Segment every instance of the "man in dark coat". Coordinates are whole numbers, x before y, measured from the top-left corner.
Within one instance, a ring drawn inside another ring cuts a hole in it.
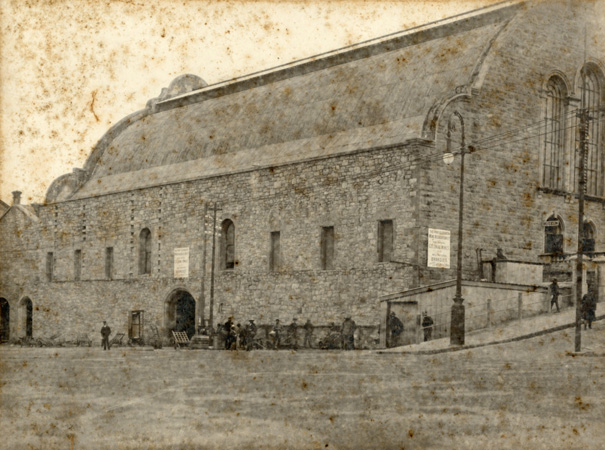
[[[581,306],[582,313],[582,317],[584,320],[584,329],[588,328],[592,329],[592,323],[596,318],[596,299],[593,292],[592,288],[589,288],[588,293],[583,296]]]
[[[424,341],[426,342],[432,339],[432,333],[433,325],[434,323],[432,318],[428,315],[426,311],[424,312],[423,313],[422,326],[424,334]]]
[[[296,317],[295,319],[294,317],[291,323],[288,327],[287,333],[287,337],[289,344],[292,349],[297,350],[298,348],[298,344],[297,340],[298,340],[297,332],[298,326]]]
[[[390,348],[396,346],[398,343],[398,339],[402,332],[403,332],[404,328],[402,321],[396,316],[394,312],[390,312],[389,323],[390,337],[389,344]]]
[[[356,324],[350,317],[346,317],[343,323],[342,327],[341,332],[343,343],[343,350],[354,350],[355,347],[354,342],[354,333],[356,328]]]
[[[306,348],[312,348],[312,344],[313,326],[309,319],[308,318],[304,326],[304,339],[303,346]]]
[[[246,347],[245,347],[247,351],[250,351],[254,342],[257,331],[257,327],[255,324],[253,319],[250,319],[248,324],[246,326]]]
[[[225,337],[225,348],[226,350],[230,350],[232,346],[234,334],[233,329],[232,331],[233,325],[232,319],[230,316],[227,321],[225,323],[223,329]]]
[[[111,328],[107,325],[106,321],[103,322],[103,326],[101,329],[102,340],[102,344],[103,350],[110,350],[109,335],[110,337],[111,332]]]
[[[554,304],[555,305],[557,309],[557,313],[558,312],[560,311],[558,302],[558,298],[560,294],[560,292],[558,284],[557,279],[553,279],[553,280],[550,286],[551,301],[550,306],[551,311]]]

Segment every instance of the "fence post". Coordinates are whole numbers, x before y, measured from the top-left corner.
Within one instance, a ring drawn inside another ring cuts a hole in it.
[[[492,301],[491,299],[487,299],[487,328],[492,327],[493,323],[493,318]]]
[[[521,320],[522,318],[522,308],[523,302],[522,293],[519,293],[518,296],[518,319]]]

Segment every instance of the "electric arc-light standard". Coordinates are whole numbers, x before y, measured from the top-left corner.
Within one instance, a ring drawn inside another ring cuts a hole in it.
[[[450,345],[456,346],[460,346],[464,345],[465,339],[465,307],[463,304],[464,300],[462,296],[462,260],[463,238],[463,219],[464,197],[464,163],[466,150],[465,145],[465,136],[464,121],[461,115],[457,111],[453,114],[456,115],[460,121],[461,127],[461,133],[460,154],[461,158],[460,165],[459,209],[458,222],[457,264],[456,283],[456,291],[451,310],[450,333]],[[445,164],[451,164],[455,156],[451,153],[446,153],[443,158]]]

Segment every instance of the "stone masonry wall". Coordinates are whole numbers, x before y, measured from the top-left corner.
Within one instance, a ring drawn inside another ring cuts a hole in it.
[[[359,325],[375,326],[380,322],[376,297],[414,285],[417,180],[410,162],[417,148],[410,146],[406,148],[391,148],[207,179],[42,206],[39,215],[37,250],[32,250],[36,268],[14,274],[8,268],[18,264],[18,253],[10,251],[0,274],[3,286],[12,284],[11,276],[19,279],[19,295],[10,292],[6,295],[11,305],[22,295],[30,296],[34,306],[34,336],[48,336],[60,331],[66,339],[75,339],[78,333],[86,332],[96,340],[100,322],[107,319],[116,331],[126,332],[128,310],[145,309],[147,324],[166,325],[166,303],[175,288],[188,290],[197,302],[197,317],[209,318],[213,204],[218,201],[221,209],[217,213],[217,238],[214,322],[233,314],[238,322],[252,318],[269,323],[278,317],[285,322],[296,316],[319,325],[342,321],[344,315],[352,315]],[[235,223],[236,269],[224,271],[221,265],[220,224],[227,218]],[[394,263],[379,263],[377,257],[378,224],[380,220],[394,220]],[[335,230],[334,266],[332,270],[320,270],[320,234],[322,226],[333,226]],[[139,275],[139,232],[148,227],[152,237],[152,274]],[[173,250],[189,246],[189,279],[173,279]],[[281,233],[281,267],[275,272],[269,272],[270,234],[273,230]],[[111,281],[105,275],[106,247],[113,247],[113,271]],[[55,263],[52,283],[46,281],[46,255],[53,252]],[[74,253],[81,250],[80,280],[75,280]]]

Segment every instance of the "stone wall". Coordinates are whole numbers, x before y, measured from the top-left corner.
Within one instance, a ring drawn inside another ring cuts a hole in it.
[[[216,270],[214,297],[214,323],[232,314],[239,322],[251,318],[271,322],[276,318],[287,321],[296,316],[319,325],[342,321],[344,315],[350,315],[362,326],[377,326],[379,319],[376,297],[412,286],[415,278],[416,202],[417,181],[411,161],[418,148],[410,146],[404,148],[390,148],[250,172],[54,204],[40,207],[36,247],[30,250],[29,268],[16,270],[22,262],[22,251],[9,251],[1,273],[3,286],[14,284],[11,279],[18,279],[19,292],[5,294],[11,305],[24,295],[34,303],[34,336],[46,336],[61,332],[67,340],[85,332],[96,338],[99,325],[105,319],[117,330],[126,331],[129,310],[145,309],[147,323],[165,326],[165,303],[176,288],[186,289],[197,301],[197,318],[209,319],[210,300],[213,206],[217,201]],[[226,271],[222,266],[220,224],[227,218],[235,223],[235,269]],[[379,220],[394,220],[393,262],[378,262],[377,249]],[[334,263],[332,270],[322,270],[320,262],[320,232],[323,225],[335,228]],[[139,274],[139,233],[147,227],[152,235],[151,274]],[[189,278],[174,279],[173,249],[189,247]],[[275,272],[269,271],[269,238],[272,231],[281,232],[281,265]],[[113,271],[111,279],[107,279],[105,269],[106,247],[113,247]],[[54,256],[53,282],[46,281],[46,256],[50,251]],[[80,280],[75,280],[74,253],[81,250]],[[11,227],[12,220],[2,220],[2,227]],[[15,330],[17,337],[24,330]]]

